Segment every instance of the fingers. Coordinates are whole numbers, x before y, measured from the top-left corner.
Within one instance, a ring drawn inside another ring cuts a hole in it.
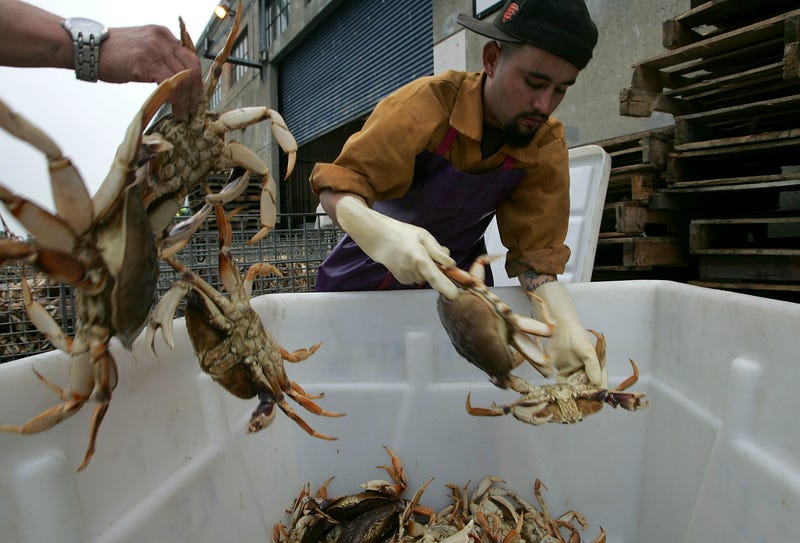
[[[425,260],[418,269],[428,283],[441,294],[451,300],[456,298],[458,294],[458,287],[448,278],[443,273],[436,264],[446,267],[455,266],[456,263],[454,259],[450,257],[449,250],[438,243],[432,235],[425,231],[421,237],[420,242],[430,258]]]
[[[203,97],[203,87],[201,75],[199,59],[187,47],[179,46],[172,61],[175,65],[169,67],[176,73],[188,69],[192,70],[190,76],[183,81],[177,88],[174,97],[171,101],[173,114],[176,118],[181,119],[185,118],[189,112],[197,108]]]
[[[587,357],[584,361],[584,370],[588,378],[593,385],[606,389],[608,386],[608,379],[607,368],[601,368],[599,362],[596,357]]]
[[[448,278],[444,275],[432,260],[427,260],[418,267],[418,271],[422,276],[434,289],[447,298],[451,300],[455,299],[458,294],[458,287]]]
[[[139,82],[152,82],[159,83],[186,69],[192,70],[192,74],[178,86],[169,100],[173,108],[173,114],[179,118],[184,118],[188,112],[198,107],[203,97],[203,87],[200,61],[196,54],[182,45],[168,28],[157,25],[147,25],[135,27],[116,27],[111,29],[108,38],[104,43],[100,62],[99,77],[104,81],[114,83]]]
[[[433,236],[426,231],[424,233],[420,238],[420,242],[434,262],[435,262],[445,267],[455,266],[455,260],[450,257],[449,250],[438,243]]]

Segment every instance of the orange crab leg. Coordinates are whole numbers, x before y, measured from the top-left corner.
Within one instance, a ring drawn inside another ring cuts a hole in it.
[[[310,412],[314,414],[330,417],[340,417],[346,415],[343,413],[334,412],[325,410],[315,403],[308,397],[299,393],[292,386],[286,393],[293,399]],[[281,406],[281,401],[277,403]]]
[[[324,393],[316,394],[312,394],[308,393],[298,384],[296,382],[290,381],[290,385],[293,390],[307,398],[314,399],[320,399],[324,397]]]
[[[277,404],[286,415],[290,417],[293,421],[310,435],[322,439],[332,441],[337,440],[338,438],[325,435],[316,431],[309,425],[298,415],[294,411],[288,403],[283,399],[277,402]],[[341,414],[327,415],[321,408],[317,414],[321,414],[327,416],[341,416]]]
[[[486,408],[476,407],[472,406],[470,401],[471,393],[468,393],[466,400],[466,411],[470,414],[476,416],[501,416],[507,414],[506,411],[500,408]]]
[[[319,349],[323,342],[319,342],[319,343],[307,349],[300,349],[290,352],[283,348],[280,349],[282,359],[292,363],[298,363],[305,360],[313,354]]]

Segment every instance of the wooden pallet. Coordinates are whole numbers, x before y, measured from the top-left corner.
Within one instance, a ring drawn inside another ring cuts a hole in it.
[[[787,91],[786,79],[792,81],[800,78],[800,74],[792,71],[798,41],[796,29],[800,23],[800,10],[795,9],[764,20],[690,43],[667,53],[645,60],[635,65],[631,86],[620,93],[620,113],[625,116],[648,117],[656,110],[681,115],[739,103],[743,100],[768,99]],[[780,64],[783,70],[775,70],[775,64]]]
[[[674,144],[678,151],[691,149],[688,143],[743,136],[748,136],[751,141],[757,139],[752,134],[769,133],[760,137],[761,140],[784,136],[779,132],[790,131],[800,126],[800,93],[783,97],[760,101],[687,115],[675,116]],[[720,146],[727,145],[723,140],[715,143],[705,144],[706,147],[712,145]],[[795,90],[800,90],[798,85]]]
[[[685,250],[675,237],[642,237],[638,236],[608,237],[601,235],[597,247],[594,270],[602,272],[609,271],[646,271],[659,266],[673,267],[686,265],[686,259]]]
[[[730,254],[760,256],[767,255],[800,255],[800,216],[792,214],[783,216],[733,218],[699,219],[692,220],[690,224],[690,241],[689,246],[691,254]]]
[[[650,130],[638,132],[594,142],[593,143],[602,147],[609,155],[611,159],[610,177],[606,197],[607,202],[631,200],[636,201],[646,201],[658,187],[664,186],[661,173],[665,170],[672,145],[674,126],[669,126]]]
[[[600,235],[617,234],[659,236],[674,233],[677,228],[677,217],[673,211],[649,209],[646,202],[628,201],[605,203],[601,222]]]
[[[657,188],[663,185],[661,173],[657,172],[633,172],[612,175],[610,176],[606,194],[606,202],[634,201],[635,202],[647,202],[656,191]]]
[[[665,178],[668,187],[688,186],[694,183],[725,185],[744,183],[786,181],[797,179],[799,174],[793,172],[800,153],[800,129],[788,130],[698,142],[691,145],[676,146],[675,151],[670,154]]]
[[[692,2],[692,9],[678,16],[663,23],[663,44],[666,49],[672,50],[682,47],[737,29],[753,24],[761,20],[779,15],[797,6],[796,0],[763,0],[759,1],[725,0],[706,1],[702,2]]]

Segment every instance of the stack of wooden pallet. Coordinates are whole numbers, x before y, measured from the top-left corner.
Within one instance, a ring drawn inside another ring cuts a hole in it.
[[[797,0],[764,0],[756,3],[737,0],[693,1],[690,10],[664,23],[664,46],[670,51],[635,64],[631,87],[621,92],[621,115],[644,117],[655,111],[671,113],[675,119],[673,137],[662,175],[663,185],[648,199],[648,210],[686,214],[690,265],[696,267],[689,282],[702,285],[790,299],[800,294],[800,61],[800,10]]]
[[[686,272],[686,252],[677,227],[678,213],[670,209],[654,209],[649,204],[650,200],[664,184],[664,174],[672,147],[673,131],[672,127],[623,136],[598,142],[611,156],[611,170],[593,270],[593,280],[604,280],[634,278],[679,278],[676,273]]]

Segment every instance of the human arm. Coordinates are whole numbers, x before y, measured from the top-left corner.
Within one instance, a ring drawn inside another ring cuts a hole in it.
[[[458,290],[454,283],[445,276],[437,265],[452,266],[456,263],[449,255],[449,250],[439,244],[431,234],[422,228],[393,219],[369,208],[363,198],[354,193],[323,190],[320,194],[320,202],[328,215],[346,231],[366,254],[375,261],[384,265],[400,283],[409,284],[428,282],[434,289],[451,300],[457,296]]]
[[[371,209],[373,202],[400,197],[410,188],[414,174],[416,157],[424,150],[438,144],[448,130],[448,107],[441,93],[434,92],[420,80],[397,91],[379,103],[360,131],[350,137],[334,163],[316,163],[310,177],[310,184],[328,215],[340,225],[369,257],[385,266],[399,282],[407,284],[426,282],[449,298],[456,297],[457,289],[436,265],[448,266],[455,264],[446,247],[441,246],[431,234],[423,228],[391,218]],[[456,99],[452,85],[446,85],[446,90],[454,93],[449,99]]]
[[[537,273],[530,270],[518,275],[520,283],[525,291],[539,298],[541,302],[532,296],[531,303],[533,316],[540,320],[552,319],[556,325],[552,337],[548,340],[547,351],[558,371],[558,378],[561,382],[576,372],[584,371],[591,383],[604,388],[608,385],[607,370],[601,366],[597,354],[585,328],[580,321],[571,298],[565,287],[554,275]]]
[[[193,69],[192,73],[177,89],[171,100],[174,115],[180,118],[199,104],[203,93],[199,58],[190,50],[182,45],[166,27],[155,25],[110,28],[108,38],[102,42],[98,71],[98,79],[113,83],[136,82],[160,82],[185,69]],[[0,49],[0,65],[22,67],[74,68],[74,56],[72,39],[61,25],[63,17],[18,0],[0,0],[0,31],[6,38],[4,47]]]

